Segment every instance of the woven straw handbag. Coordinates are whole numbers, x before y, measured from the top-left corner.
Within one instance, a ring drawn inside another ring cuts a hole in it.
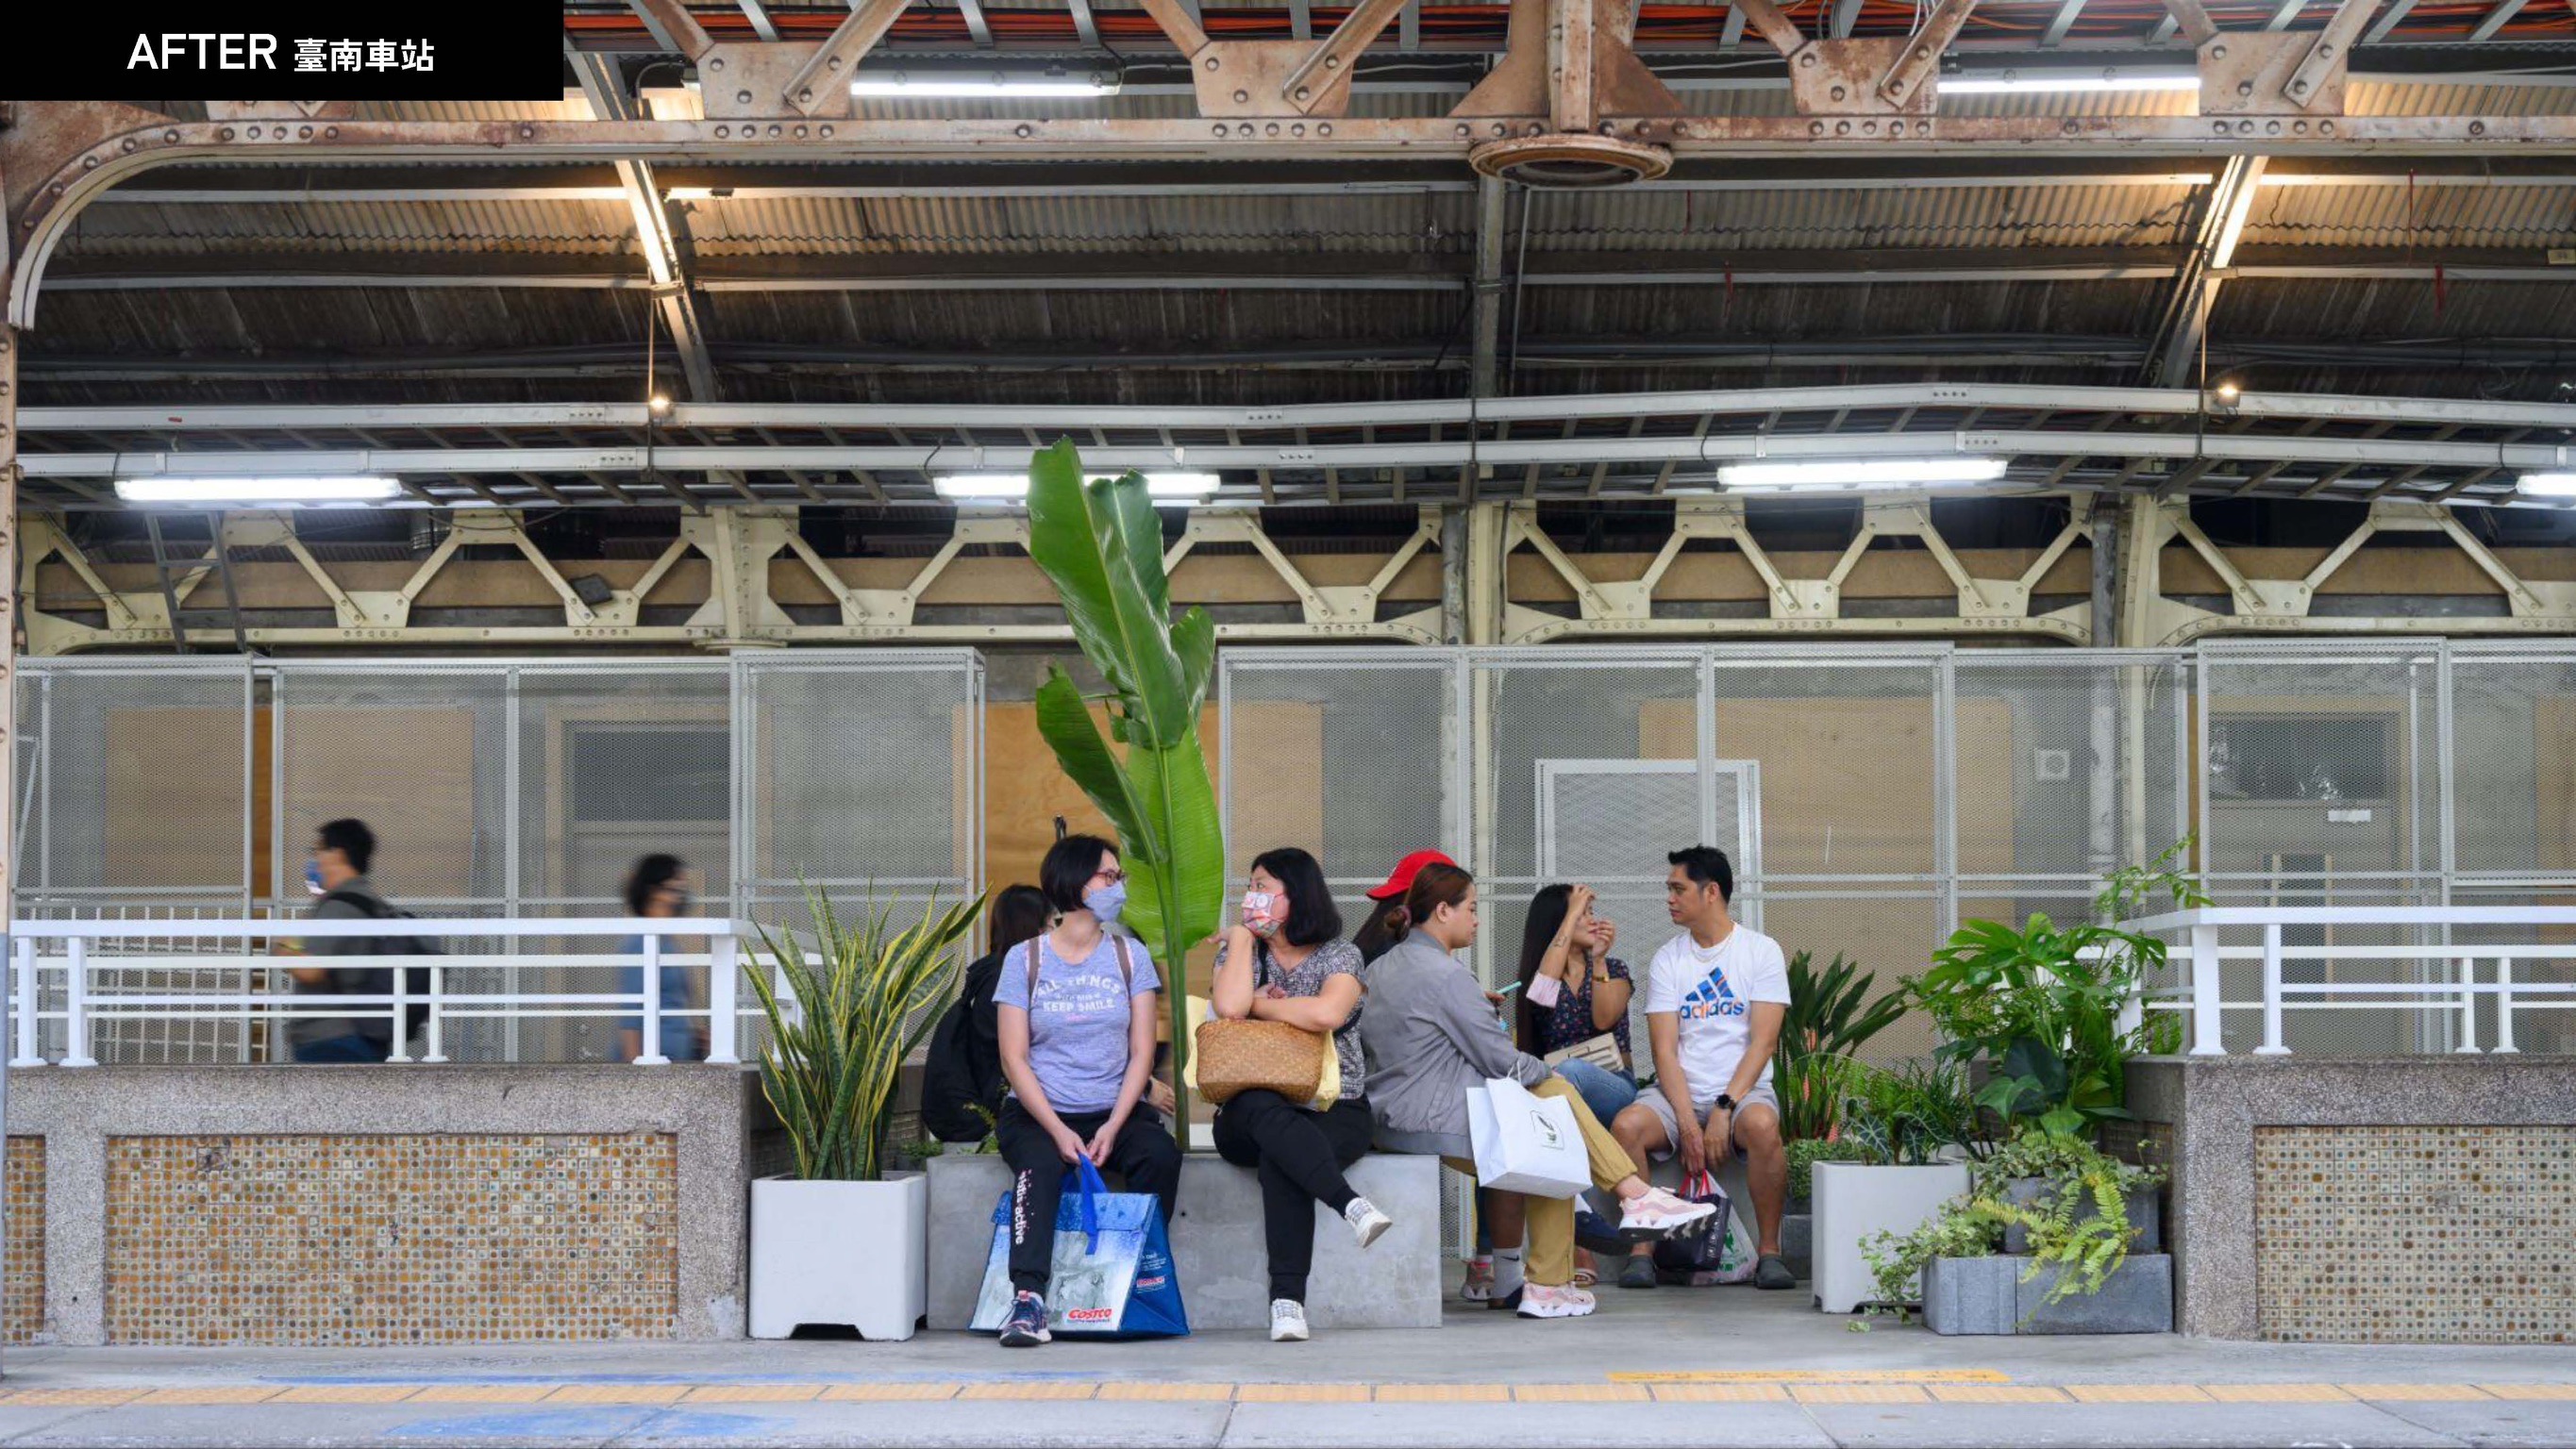
[[[1251,1020],[1210,1019],[1198,1026],[1195,1041],[1196,1089],[1205,1100],[1221,1105],[1245,1090],[1269,1090],[1298,1105],[1317,1097],[1330,1045],[1325,1036],[1283,1023]]]

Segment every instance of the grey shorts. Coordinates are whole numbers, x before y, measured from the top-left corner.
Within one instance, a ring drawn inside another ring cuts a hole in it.
[[[1680,1125],[1669,1096],[1658,1087],[1648,1086],[1640,1090],[1635,1104],[1652,1112],[1662,1125],[1667,1143],[1678,1145],[1680,1138]],[[1745,1107],[1758,1104],[1768,1107],[1776,1117],[1781,1110],[1771,1080],[1766,1076],[1738,1105],[1738,1114]],[[1695,1102],[1697,1119],[1704,1124],[1708,1115],[1716,1107],[1713,1095]],[[1729,1143],[1737,1159],[1747,1156],[1740,1144]],[[1673,1156],[1673,1149],[1653,1154],[1658,1161]]]

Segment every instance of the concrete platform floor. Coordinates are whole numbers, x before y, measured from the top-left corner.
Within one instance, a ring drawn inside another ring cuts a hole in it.
[[[2224,1343],[2171,1337],[1946,1339],[1881,1321],[1866,1334],[1813,1311],[1804,1295],[1737,1289],[1612,1290],[1591,1320],[1539,1323],[1454,1304],[1441,1330],[1345,1331],[1286,1346],[1243,1332],[1124,1344],[1066,1342],[1018,1353],[960,1334],[926,1334],[904,1344],[810,1341],[759,1344],[347,1349],[10,1349],[0,1357],[0,1444],[293,1445],[452,1443],[1230,1446],[1915,1445],[2576,1445],[2576,1348],[2349,1347]]]

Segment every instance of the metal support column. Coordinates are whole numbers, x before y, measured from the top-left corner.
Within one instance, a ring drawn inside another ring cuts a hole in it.
[[[16,760],[18,752],[15,681],[19,631],[16,610],[18,583],[17,539],[18,529],[17,395],[18,337],[16,329],[0,323],[0,625],[6,626],[6,638],[0,640],[0,904],[6,904],[6,919],[0,919],[0,960],[14,959],[15,945],[9,930],[17,915],[15,889]],[[0,1132],[0,1254],[5,1256],[7,1183],[5,1132]],[[0,1124],[6,1124],[7,1054],[0,1051]],[[14,988],[7,1007],[12,1011],[32,1011],[32,1002],[16,1000]],[[13,972],[12,981],[23,986],[25,976]],[[5,1257],[0,1256],[0,1272],[5,1272]],[[6,1031],[0,1031],[0,1040],[10,1040]]]

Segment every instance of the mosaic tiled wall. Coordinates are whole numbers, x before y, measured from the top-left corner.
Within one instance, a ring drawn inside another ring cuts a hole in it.
[[[46,1287],[45,1260],[45,1151],[42,1137],[12,1137],[6,1138],[5,1274],[0,1274],[0,1334],[9,1343],[30,1343],[43,1331]]]
[[[2256,1305],[2260,1335],[2274,1341],[2510,1343],[2576,1343],[2576,1126],[2470,1127],[2260,1127],[2255,1130]]]
[[[109,1343],[345,1345],[671,1337],[676,1309],[677,1149],[672,1135],[278,1136],[116,1137],[108,1140],[105,1329]]]

